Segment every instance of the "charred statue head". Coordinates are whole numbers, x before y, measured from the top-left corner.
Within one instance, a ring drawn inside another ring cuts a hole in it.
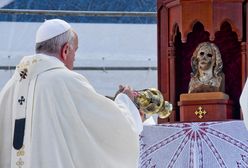
[[[191,60],[191,65],[192,69],[191,78],[189,85],[189,88],[188,93],[205,92],[215,92],[219,91],[224,92],[224,75],[222,71],[223,65],[220,52],[217,46],[213,43],[207,42],[203,42],[198,45],[193,54]]]

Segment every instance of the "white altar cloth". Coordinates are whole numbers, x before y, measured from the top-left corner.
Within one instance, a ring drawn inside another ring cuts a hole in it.
[[[248,168],[248,132],[242,120],[233,120],[231,121],[209,122],[176,123],[150,126],[145,126],[140,137],[141,148],[140,161],[140,168]]]

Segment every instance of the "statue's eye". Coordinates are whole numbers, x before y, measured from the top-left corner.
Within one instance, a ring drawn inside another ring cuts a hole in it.
[[[212,54],[207,54],[207,56],[211,58],[212,56]]]
[[[203,56],[204,54],[204,52],[200,52],[200,55]]]

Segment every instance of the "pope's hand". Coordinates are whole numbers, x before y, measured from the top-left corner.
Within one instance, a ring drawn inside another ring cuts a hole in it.
[[[135,95],[133,90],[130,86],[126,86],[120,85],[119,87],[119,91],[122,93],[126,94],[133,102],[134,100]]]

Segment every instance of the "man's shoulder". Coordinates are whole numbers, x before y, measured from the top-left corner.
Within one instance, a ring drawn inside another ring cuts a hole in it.
[[[61,68],[59,67],[57,68],[53,68],[43,72],[39,74],[40,79],[41,78],[45,78],[53,80],[53,79],[68,78],[72,78],[76,75],[74,73],[70,72],[71,71],[65,68]]]
[[[44,72],[40,74],[38,78],[43,81],[56,82],[64,82],[62,83],[72,82],[78,80],[88,80],[85,77],[78,73],[70,70],[66,68],[55,68]]]

